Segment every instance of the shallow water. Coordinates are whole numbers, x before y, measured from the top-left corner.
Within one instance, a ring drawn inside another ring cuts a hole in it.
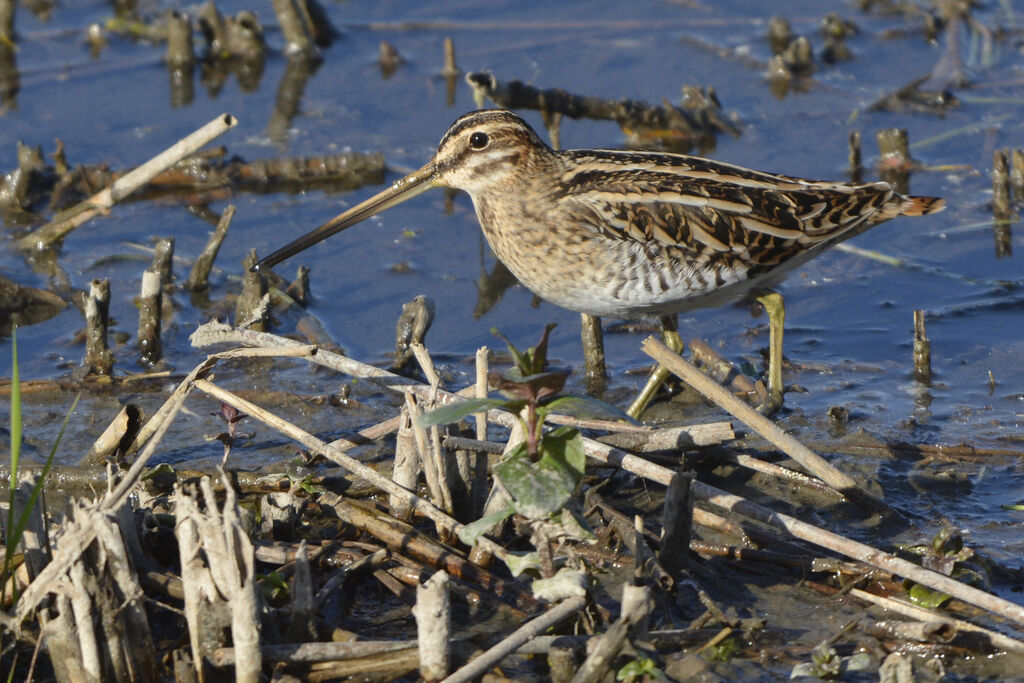
[[[237,115],[241,124],[218,142],[246,160],[347,150],[384,152],[394,179],[426,161],[449,123],[476,105],[461,80],[452,106],[446,105],[442,68],[442,39],[453,37],[459,67],[585,95],[676,102],[683,84],[714,86],[725,110],[739,113],[742,136],[720,138],[709,156],[732,163],[804,177],[845,179],[848,132],[863,131],[867,181],[877,178],[875,131],[892,126],[907,127],[916,160],[928,166],[953,168],[913,173],[911,192],[946,197],[950,208],[937,216],[893,220],[851,242],[902,261],[899,267],[835,249],[797,270],[779,287],[787,301],[786,355],[797,369],[786,377],[809,392],[789,394],[783,421],[810,440],[827,440],[825,411],[834,404],[850,409],[849,432],[864,430],[884,441],[1020,449],[1024,416],[1024,331],[1020,225],[1013,225],[1012,254],[997,258],[990,207],[992,149],[1019,146],[1024,137],[1020,35],[997,43],[986,59],[976,36],[960,35],[960,47],[973,88],[956,90],[963,103],[943,115],[868,111],[871,102],[935,68],[946,43],[927,43],[911,20],[862,14],[846,3],[813,1],[664,3],[534,3],[517,2],[349,2],[326,7],[341,33],[304,89],[299,112],[280,139],[267,136],[285,61],[282,38],[266,5],[260,8],[273,54],[257,90],[245,93],[232,77],[215,95],[196,83],[193,101],[173,108],[162,48],[113,36],[97,60],[83,44],[85,26],[111,16],[106,3],[63,2],[46,22],[20,10],[17,22],[21,86],[16,105],[0,115],[0,168],[13,168],[17,139],[51,150],[55,136],[64,140],[71,164],[107,162],[115,168],[139,163],[223,111]],[[310,310],[352,357],[376,363],[390,360],[400,304],[422,293],[436,302],[436,320],[426,342],[441,360],[464,359],[482,344],[502,348],[489,329],[496,327],[523,347],[534,343],[545,323],[558,322],[550,353],[564,364],[581,367],[577,316],[513,287],[486,316],[473,318],[479,276],[495,267],[465,195],[456,196],[450,215],[438,190],[404,204],[311,249],[277,270],[287,277],[299,263],[311,265],[314,302]],[[129,203],[79,229],[65,241],[59,261],[78,289],[95,277],[111,277],[115,330],[135,334],[135,297],[147,257],[127,243],[148,244],[150,235],[174,235],[177,256],[191,262],[212,229],[175,200]],[[877,471],[883,487],[903,506],[966,528],[973,542],[1018,567],[1020,544],[1007,528],[1021,517],[997,507],[1020,499],[1024,476],[1015,458],[990,463],[925,463],[926,472],[955,467],[965,478],[958,490],[905,489],[905,477],[917,469],[914,461],[884,461]],[[211,299],[237,290],[242,258],[251,247],[264,255],[380,188],[351,192],[234,196],[238,211],[218,259]],[[771,57],[765,34],[770,13],[782,14],[819,49],[818,25],[827,11],[838,11],[861,29],[849,42],[856,58],[833,66],[820,65],[806,91],[774,98],[761,66]],[[745,304],[688,312],[679,320],[683,336],[708,339],[727,359],[759,363],[768,328]],[[22,379],[65,377],[83,355],[73,336],[83,323],[72,306],[51,320],[19,331]],[[280,388],[311,394],[337,390],[344,378],[296,369],[226,372],[233,388]],[[190,331],[220,309],[198,310],[179,292],[174,324],[164,332],[168,365],[185,373],[206,354],[188,345]],[[196,398],[192,416],[172,430],[165,460],[219,458],[219,444],[196,444],[195,434],[220,431]],[[128,396],[89,397],[72,419],[72,438],[61,456],[72,463]],[[303,427],[338,430],[372,421],[381,391],[359,388],[355,394],[371,406],[360,409],[289,408]],[[626,372],[648,364],[639,343],[647,333],[611,333],[605,341],[613,390],[631,387],[639,380]],[[29,455],[42,455],[70,396],[26,396]],[[614,123],[566,120],[561,127],[562,147],[618,147],[625,137]],[[935,379],[929,388],[911,379],[912,311],[926,310]],[[10,229],[4,234],[2,274],[22,284],[47,285],[12,245]],[[1024,3],[1005,1],[974,12],[986,26],[1017,26]],[[386,80],[376,62],[380,40],[395,44],[406,62]],[[119,372],[140,372],[131,343],[116,348]],[[9,339],[0,344],[0,375],[10,375]],[[152,412],[163,397],[141,393],[137,398]],[[249,6],[236,0],[219,5],[226,15]],[[471,365],[459,362],[451,370],[464,381]],[[537,112],[521,112],[541,131]]]

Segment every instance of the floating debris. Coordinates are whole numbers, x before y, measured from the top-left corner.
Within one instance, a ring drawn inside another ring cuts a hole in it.
[[[86,347],[84,364],[81,369],[83,376],[92,374],[110,376],[114,363],[114,357],[107,344],[109,317],[110,285],[108,279],[95,279],[91,282],[89,291],[85,298],[84,313],[86,325]]]
[[[466,78],[480,107],[486,98],[508,109],[536,109],[548,115],[564,115],[574,119],[585,118],[616,121],[626,134],[631,145],[663,142],[670,145],[688,148],[697,142],[712,143],[717,133],[723,132],[735,137],[739,137],[738,115],[724,112],[712,87],[686,86],[683,90],[683,100],[680,107],[664,101],[659,107],[637,100],[623,99],[614,101],[596,97],[573,95],[561,89],[542,90],[517,80],[501,82],[492,74],[483,72],[470,72]]]
[[[423,295],[418,295],[411,301],[404,304],[396,325],[395,359],[392,365],[393,370],[402,369],[413,356],[412,345],[417,343],[422,344],[435,316],[435,305],[432,299]]]
[[[385,41],[381,41],[379,48],[378,64],[381,70],[382,79],[390,78],[404,61],[395,46]]]
[[[928,74],[913,81],[895,91],[883,97],[868,107],[868,110],[900,112],[942,113],[949,109],[959,107],[960,101],[947,89],[930,89],[923,86],[931,82],[932,76]]]
[[[822,61],[828,64],[832,64],[842,61],[847,61],[853,58],[852,52],[845,42],[846,38],[856,34],[857,28],[852,22],[845,20],[836,13],[830,13],[822,20],[821,31],[824,38],[824,43],[821,53]]]
[[[0,336],[10,336],[13,328],[42,322],[55,316],[68,306],[68,302],[53,292],[19,284],[0,275]]]

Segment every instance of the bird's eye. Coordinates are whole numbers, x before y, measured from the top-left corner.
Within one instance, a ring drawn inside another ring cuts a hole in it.
[[[484,149],[489,143],[489,137],[486,133],[476,132],[470,136],[469,143],[470,147],[477,150]]]

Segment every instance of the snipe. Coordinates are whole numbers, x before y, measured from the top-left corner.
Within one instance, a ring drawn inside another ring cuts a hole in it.
[[[260,261],[258,268],[269,267],[352,225],[434,187],[454,187],[469,193],[484,233],[495,254],[527,288],[556,305],[592,315],[626,318],[666,316],[695,307],[714,305],[781,279],[785,272],[835,244],[898,215],[927,215],[945,207],[942,198],[901,196],[885,181],[858,185],[814,181],[755,171],[703,158],[672,154],[600,150],[551,150],[520,116],[505,110],[484,110],[463,115],[446,131],[433,158],[426,165]],[[781,405],[780,369],[781,341],[772,341],[769,389],[773,401]],[[769,311],[774,329],[781,314]]]

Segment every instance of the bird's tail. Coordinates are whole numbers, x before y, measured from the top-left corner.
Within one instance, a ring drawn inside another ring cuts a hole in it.
[[[920,196],[901,196],[900,214],[910,216],[928,215],[939,212],[945,209],[946,203],[944,198]]]

